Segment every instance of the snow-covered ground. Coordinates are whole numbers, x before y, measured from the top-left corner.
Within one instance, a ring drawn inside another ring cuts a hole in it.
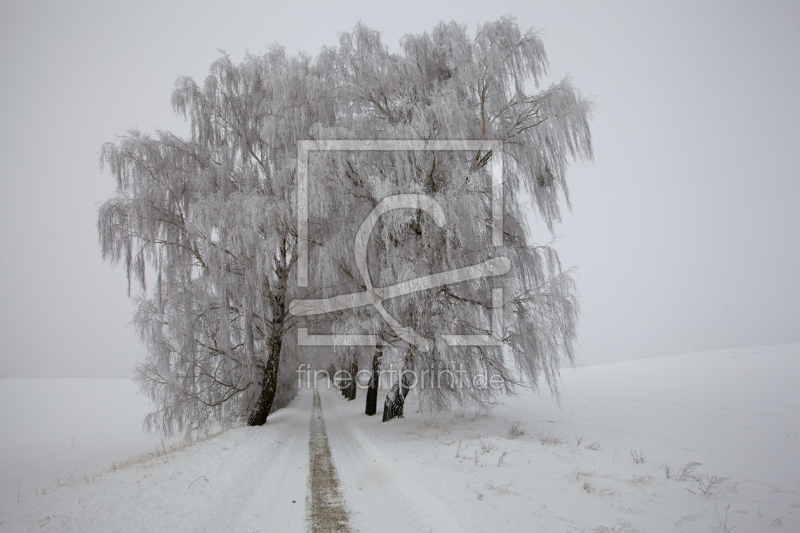
[[[460,411],[435,415],[417,413],[413,396],[406,405],[406,418],[382,424],[379,416],[363,416],[364,397],[348,403],[335,391],[320,390],[325,428],[353,531],[523,531],[594,532],[629,531],[800,531],[800,344],[670,356],[563,371],[561,408],[545,393],[540,397],[527,391],[488,412]],[[0,428],[0,531],[305,531],[311,394],[304,390],[289,408],[274,413],[264,428],[235,428],[206,441],[121,468],[110,468],[113,463],[153,452],[160,440],[140,433],[141,419],[149,407],[128,381],[92,379],[4,379],[0,381]],[[698,462],[694,469],[682,476],[683,467]]]
[[[137,387],[130,380],[105,378],[45,378],[19,379],[5,378],[0,380],[0,503],[0,530],[19,530],[19,519],[34,520],[43,512],[40,504],[44,501],[36,496],[62,484],[73,483],[112,467],[114,463],[151,453],[165,444],[159,438],[142,432],[142,420],[151,408],[147,399],[137,393]]]
[[[562,408],[547,398],[524,393],[486,414],[459,412],[435,416],[410,413],[405,420],[385,428],[358,415],[359,405],[340,406],[346,417],[387,457],[383,479],[390,480],[397,471],[433,493],[465,529],[480,531],[653,531],[725,531],[727,508],[727,528],[739,532],[761,532],[783,525],[785,531],[800,531],[800,344],[670,356],[563,371]],[[681,468],[693,462],[701,464],[681,480]],[[643,455],[644,461],[636,464],[631,452]],[[671,474],[667,480],[665,465],[669,465]]]

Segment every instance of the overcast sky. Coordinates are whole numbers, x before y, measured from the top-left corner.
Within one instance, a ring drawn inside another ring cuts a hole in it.
[[[239,61],[247,50],[257,55],[277,41],[293,53],[317,54],[322,45],[337,46],[337,33],[351,29],[358,20],[381,32],[394,51],[401,35],[429,30],[440,20],[455,20],[474,29],[477,23],[515,13],[521,26],[541,29],[554,81],[569,73],[583,93],[594,97],[598,105],[592,124],[596,160],[593,165],[574,164],[571,171],[572,213],[566,216],[557,245],[566,266],[579,266],[582,310],[579,366],[688,351],[800,342],[800,2],[539,2],[535,1],[447,2],[303,2],[26,2],[3,0],[0,9],[0,376],[126,376],[145,353],[129,323],[133,307],[127,297],[124,269],[101,262],[95,223],[98,204],[113,194],[113,180],[98,170],[99,147],[134,126],[147,133],[159,128],[183,133],[188,128],[171,113],[170,99],[175,77],[186,74],[201,81],[222,49]]]

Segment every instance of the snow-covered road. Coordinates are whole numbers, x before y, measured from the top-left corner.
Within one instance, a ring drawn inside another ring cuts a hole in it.
[[[320,380],[319,389],[332,455],[340,476],[340,483],[354,529],[366,532],[375,531],[388,532],[454,532],[465,531],[464,527],[447,509],[442,501],[410,478],[396,463],[385,456],[353,422],[353,417],[365,417],[360,410],[345,409],[338,392],[326,388]],[[363,408],[363,399],[359,399],[358,406]]]

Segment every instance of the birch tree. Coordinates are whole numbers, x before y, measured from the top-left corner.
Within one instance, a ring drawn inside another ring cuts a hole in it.
[[[273,405],[278,387],[282,354],[292,353],[286,311],[289,277],[296,260],[297,234],[294,194],[297,144],[314,124],[334,124],[333,106],[328,96],[327,77],[308,56],[289,57],[277,46],[261,57],[249,56],[237,66],[226,55],[213,64],[203,86],[188,78],[178,78],[172,100],[174,110],[188,120],[192,134],[186,140],[164,131],[152,137],[134,130],[102,149],[101,162],[117,180],[116,194],[99,208],[98,225],[103,258],[125,264],[129,282],[140,286],[134,322],[148,350],[148,359],[137,367],[136,380],[159,409],[147,417],[146,426],[166,432],[198,430],[213,422],[230,423],[243,417],[251,425],[263,425]],[[291,399],[294,368],[286,368],[283,395]],[[153,287],[147,292],[148,276]]]
[[[315,57],[289,56],[277,46],[262,56],[248,56],[237,66],[225,55],[213,64],[204,84],[179,77],[172,99],[173,108],[191,125],[188,139],[161,130],[152,136],[134,130],[102,148],[101,163],[116,178],[117,192],[99,209],[98,228],[103,258],[124,265],[136,306],[134,323],[149,352],[138,368],[136,380],[158,408],[145,423],[163,432],[188,432],[245,419],[251,425],[264,424],[275,403],[290,400],[296,387],[293,361],[302,356],[293,327],[301,320],[310,328],[317,321],[288,314],[292,299],[325,298],[366,288],[353,259],[353,231],[388,196],[401,193],[428,196],[440,206],[446,223],[441,226],[424,210],[398,209],[381,217],[368,245],[371,282],[378,288],[486,261],[497,255],[491,244],[491,182],[488,169],[495,158],[504,158],[503,253],[514,266],[503,279],[505,332],[501,346],[456,348],[442,343],[442,333],[485,334],[492,320],[493,279],[479,279],[410,294],[386,302],[387,313],[432,343],[425,351],[404,341],[372,308],[360,308],[320,318],[330,332],[379,333],[386,343],[375,362],[396,360],[404,369],[463,370],[465,379],[492,374],[501,375],[502,389],[462,388],[454,379],[421,390],[423,405],[437,410],[458,402],[486,402],[524,382],[535,387],[541,375],[556,395],[558,365],[573,358],[578,306],[572,275],[563,269],[552,246],[531,242],[528,221],[539,220],[552,232],[560,221],[562,201],[569,205],[566,170],[571,159],[592,159],[589,125],[592,104],[566,79],[539,90],[548,69],[542,41],[534,31],[521,31],[512,17],[480,25],[473,37],[463,25],[441,23],[428,33],[403,37],[398,53],[391,53],[376,32],[360,24],[341,36],[338,48],[325,48]],[[295,275],[298,257],[297,141],[326,139],[389,140],[500,139],[503,151],[446,152],[434,151],[317,153],[309,160],[308,250],[315,287],[298,288]],[[530,214],[522,204],[527,197],[533,201]]]
[[[403,37],[399,54],[390,53],[378,33],[362,25],[342,35],[336,58],[343,109],[334,128],[315,128],[316,138],[449,139],[501,139],[504,153],[420,151],[340,154],[328,158],[318,172],[347,192],[346,203],[333,207],[317,206],[326,216],[362,219],[390,192],[415,193],[432,197],[444,211],[447,227],[439,227],[426,212],[409,210],[385,214],[371,242],[375,285],[384,287],[414,278],[476,264],[491,258],[491,179],[488,173],[493,158],[504,158],[503,255],[511,259],[512,271],[502,279],[505,330],[500,347],[454,347],[442,342],[442,332],[491,335],[493,280],[485,278],[406,295],[384,304],[390,315],[432,343],[425,351],[383,335],[388,344],[401,348],[395,358],[401,368],[446,377],[419,388],[423,406],[435,409],[448,408],[453,402],[485,404],[523,383],[536,388],[541,377],[557,397],[558,370],[563,361],[572,363],[579,307],[572,272],[563,270],[554,247],[532,242],[528,223],[539,220],[552,232],[561,219],[561,201],[569,205],[567,170],[570,159],[592,160],[589,120],[594,104],[581,96],[568,78],[538,90],[549,66],[542,41],[534,31],[521,31],[512,17],[479,26],[473,38],[462,25],[441,23],[429,33]],[[320,267],[323,285],[342,288],[350,280],[360,281],[346,240],[352,237],[342,232],[333,250],[341,251],[336,260]],[[344,330],[381,328],[381,320],[369,307],[343,320]],[[398,379],[385,406],[402,417],[402,401],[409,385]],[[467,386],[482,376],[499,376],[500,388]],[[532,198],[532,209],[526,211],[522,202]]]

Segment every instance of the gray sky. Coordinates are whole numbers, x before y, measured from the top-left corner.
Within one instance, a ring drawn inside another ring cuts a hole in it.
[[[170,99],[175,77],[187,74],[201,81],[222,48],[239,61],[247,50],[258,55],[274,42],[315,56],[323,45],[336,46],[338,32],[351,29],[358,19],[381,32],[394,51],[401,35],[429,30],[440,20],[454,20],[471,26],[513,12],[521,26],[541,29],[554,80],[569,73],[577,86],[599,104],[592,124],[596,163],[572,166],[573,213],[566,216],[558,246],[566,266],[579,265],[582,304],[580,365],[702,350],[800,341],[800,10],[798,2],[538,2],[534,1],[448,2],[271,2],[25,2],[4,0],[0,12],[0,376],[62,375],[125,376],[145,352],[128,323],[133,309],[126,295],[125,271],[101,262],[95,225],[97,206],[113,192],[113,180],[97,170],[100,145],[134,126],[147,133],[159,128],[183,132],[187,127],[171,114]]]

